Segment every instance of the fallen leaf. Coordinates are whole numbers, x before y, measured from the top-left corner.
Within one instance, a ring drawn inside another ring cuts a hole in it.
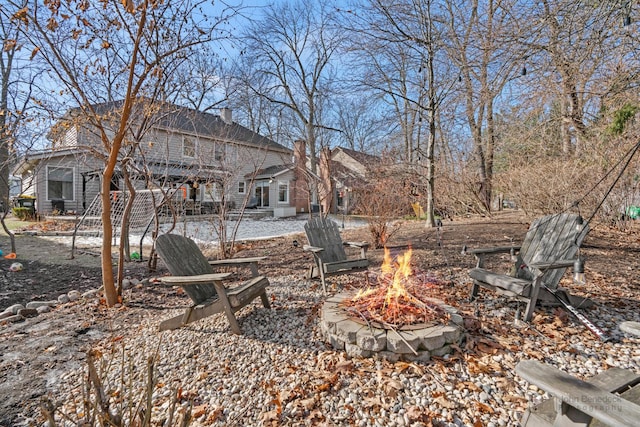
[[[279,416],[278,410],[272,410],[262,414],[262,421],[265,422],[270,422],[279,420],[280,414]]]
[[[353,370],[353,362],[350,360],[345,360],[341,361],[336,364],[334,372],[349,372]]]
[[[201,404],[203,405],[198,405],[193,407],[192,411],[192,415],[194,418],[198,418],[206,414],[208,408],[208,404]]]
[[[406,414],[410,421],[413,422],[430,423],[430,418],[428,412],[424,409],[414,405],[409,407],[406,412]]]
[[[509,402],[528,403],[528,400],[525,398],[521,396],[509,395],[505,395],[501,398],[505,401]]]
[[[402,390],[404,387],[401,382],[398,381],[393,379],[386,379],[381,385],[382,389],[387,395],[391,397],[395,397],[397,395],[398,391]]]
[[[298,402],[300,406],[307,410],[311,410],[316,404],[317,399],[315,398],[317,397],[312,397],[307,399],[303,399]]]
[[[492,407],[486,404],[480,402],[476,402],[476,406],[477,410],[483,413],[492,414],[494,413],[494,411]]]
[[[470,391],[476,392],[482,390],[475,383],[468,381],[464,381],[466,382],[461,382],[455,385],[458,390],[462,390],[466,389]]]
[[[434,399],[434,402],[446,409],[453,409],[456,407],[455,403],[454,403],[450,401],[444,396],[439,396]]]

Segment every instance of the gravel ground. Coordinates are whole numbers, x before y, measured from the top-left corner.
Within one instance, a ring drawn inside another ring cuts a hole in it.
[[[0,340],[8,346],[2,355],[2,383],[17,376],[39,386],[38,390],[25,386],[2,400],[23,403],[8,426],[43,426],[40,398],[47,395],[58,406],[57,425],[78,425],[79,413],[86,415],[92,410],[82,407],[87,361],[81,356],[91,347],[98,356],[102,382],[113,411],[124,406],[135,408],[128,399],[141,397],[148,358],[156,357],[152,405],[153,425],[179,425],[175,419],[169,423],[166,418],[175,399],[178,417],[191,405],[193,426],[478,426],[517,426],[528,405],[549,397],[514,374],[516,364],[523,359],[537,359],[584,379],[616,366],[640,373],[640,338],[623,335],[617,326],[624,321],[640,321],[637,273],[637,245],[640,239],[638,232],[619,233],[606,229],[594,231],[584,249],[589,259],[589,282],[577,291],[594,299],[595,306],[583,313],[613,338],[603,343],[564,310],[539,307],[530,325],[515,326],[513,315],[520,304],[484,291],[476,303],[468,303],[469,281],[468,270],[474,261],[459,254],[462,244],[473,246],[502,246],[507,238],[519,239],[526,226],[508,217],[501,222],[481,220],[446,223],[441,231],[425,230],[421,224],[404,224],[395,247],[412,241],[417,264],[441,275],[446,281],[439,293],[468,319],[466,341],[452,355],[422,363],[392,363],[380,359],[350,358],[326,344],[320,333],[317,316],[325,297],[317,283],[301,278],[310,261],[306,256],[291,249],[293,236],[261,242],[241,252],[247,256],[270,255],[267,272],[272,310],[265,310],[257,301],[237,313],[244,335],[231,335],[225,316],[219,314],[174,331],[157,332],[159,321],[178,314],[190,301],[181,291],[138,283],[124,293],[125,305],[117,310],[105,309],[95,297],[60,305],[52,312],[0,329]],[[353,286],[363,275],[359,274],[332,279],[331,290]],[[358,229],[347,232],[349,239],[362,239]],[[378,265],[383,251],[373,251],[372,259]],[[258,228],[268,226],[268,221],[255,221]],[[42,370],[33,371],[37,361]]]
[[[392,363],[377,359],[347,359],[343,352],[332,350],[323,340],[315,316],[324,296],[297,276],[272,277],[268,290],[273,310],[266,310],[257,302],[238,312],[244,335],[231,334],[224,316],[216,315],[175,331],[156,332],[159,320],[181,313],[175,309],[148,314],[139,321],[118,326],[112,339],[103,341],[99,348],[104,361],[110,361],[109,374],[102,379],[112,396],[126,397],[125,389],[140,390],[144,388],[143,376],[148,357],[155,355],[157,383],[153,395],[153,411],[155,423],[166,417],[176,392],[180,395],[177,414],[192,403],[193,426],[330,425],[381,426],[517,426],[528,403],[540,401],[547,396],[515,375],[515,366],[520,359],[536,358],[577,376],[588,377],[614,366],[640,372],[640,339],[625,336],[615,327],[622,321],[638,317],[630,310],[598,307],[588,315],[613,334],[613,342],[600,342],[578,325],[556,324],[537,321],[537,328],[514,328],[511,310],[497,297],[482,307],[487,316],[509,328],[507,338],[489,339],[480,331],[471,334],[466,345],[484,343],[483,351],[471,354],[463,351],[425,363]],[[67,414],[81,410],[83,370],[75,368],[49,380],[49,387],[56,390],[56,399]],[[38,425],[30,414],[26,413],[18,425]],[[123,378],[135,380],[125,388],[120,382]],[[557,334],[566,333],[560,341],[554,338],[554,326]],[[137,292],[134,288],[130,297],[133,303]],[[466,284],[466,276],[455,279]],[[119,362],[124,350],[126,362]]]

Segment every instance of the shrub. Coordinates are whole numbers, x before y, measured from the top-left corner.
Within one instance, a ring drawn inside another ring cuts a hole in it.
[[[12,208],[12,210],[13,214],[20,220],[25,221],[34,220],[34,212],[32,208],[26,207],[16,207]]]

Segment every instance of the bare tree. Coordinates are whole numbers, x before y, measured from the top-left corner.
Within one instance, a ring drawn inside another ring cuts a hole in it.
[[[96,4],[84,1],[79,3],[49,2],[43,5],[36,0],[30,1],[26,6],[14,0],[9,0],[14,16],[23,23],[24,35],[38,50],[38,54],[49,64],[52,79],[64,88],[64,92],[79,106],[78,124],[92,129],[98,134],[104,165],[101,184],[103,237],[102,250],[102,264],[103,282],[107,304],[112,307],[119,300],[114,283],[111,248],[113,231],[110,215],[110,184],[131,122],[137,118],[132,115],[137,101],[154,97],[164,81],[163,77],[172,73],[194,55],[198,46],[211,42],[216,36],[215,30],[221,28],[225,17],[212,19],[201,12],[204,0],[183,0],[175,2],[159,2],[143,0],[135,4],[132,0],[122,1],[110,0]],[[118,110],[105,112],[95,107],[106,101],[123,100]]]
[[[495,120],[495,103],[506,84],[516,76],[526,55],[518,42],[517,35],[518,27],[513,25],[514,9],[514,2],[510,1],[490,0],[485,3],[474,0],[455,3],[448,3],[446,20],[449,30],[447,37],[450,41],[448,46],[449,56],[459,68],[460,91],[464,113],[473,142],[474,161],[478,172],[478,187],[475,191],[486,212],[491,210],[492,188],[496,139]]]
[[[225,62],[216,55],[211,46],[201,46],[201,52],[189,60],[189,67],[182,67],[170,77],[168,82],[164,89],[166,100],[179,105],[184,105],[202,112],[211,112],[217,110],[235,96],[231,84],[230,70],[225,66]]]
[[[610,64],[623,63],[624,54],[620,42],[623,38],[620,30],[625,13],[619,2],[581,2],[562,0],[543,0],[539,7],[533,10],[535,18],[527,29],[529,36],[525,41],[533,53],[532,62],[541,91],[555,95],[555,102],[560,106],[560,124],[561,138],[559,142],[563,153],[567,156],[579,152],[587,137],[589,122],[593,120],[600,114],[600,97],[610,90],[605,81],[609,80],[607,69]]]
[[[444,53],[443,28],[438,13],[438,2],[411,0],[400,2],[391,2],[384,0],[372,1],[366,12],[359,14],[360,20],[352,27],[355,52],[364,52],[371,71],[367,75],[362,84],[374,89],[388,100],[395,112],[403,144],[403,160],[410,164],[421,165],[424,169],[420,176],[426,183],[427,225],[435,225],[434,213],[435,164],[439,109],[451,90],[452,82]]]
[[[317,173],[319,146],[318,134],[320,129],[330,127],[320,121],[320,115],[323,105],[331,95],[331,85],[334,70],[333,65],[334,58],[344,40],[343,35],[332,26],[332,16],[326,2],[309,2],[297,0],[271,6],[266,9],[261,19],[252,23],[244,33],[246,45],[243,54],[255,58],[255,70],[267,76],[266,81],[260,86],[251,88],[256,94],[291,112],[299,122],[303,131],[302,138],[307,141],[312,172]]]
[[[372,107],[372,103],[363,103],[358,97],[362,95],[361,91],[357,96],[355,90],[337,105],[337,125],[341,131],[339,138],[346,143],[346,147],[355,150],[369,153],[374,152],[378,152],[382,149],[384,144],[391,133],[389,129],[394,129],[388,117],[381,117],[382,113],[376,111]],[[375,94],[371,94],[371,98],[375,99]]]
[[[33,92],[36,87],[35,83],[42,71],[35,66],[28,72],[21,70],[21,66],[28,61],[28,57],[31,53],[25,43],[25,38],[21,36],[21,22],[9,13],[8,9],[0,7],[0,36],[3,41],[3,45],[0,54],[0,203],[3,209],[0,221],[4,230],[10,238],[12,252],[16,252],[15,235],[6,225],[5,220],[11,208],[10,191],[10,169],[15,159],[16,153],[27,150],[39,136],[36,132],[26,132],[27,124],[36,130],[37,114],[35,110],[36,105],[33,101]]]

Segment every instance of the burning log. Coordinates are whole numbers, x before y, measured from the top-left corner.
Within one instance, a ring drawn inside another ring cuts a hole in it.
[[[449,316],[440,306],[432,301],[434,288],[441,283],[438,279],[424,275],[415,275],[410,263],[412,253],[411,249],[397,257],[395,263],[393,260],[388,249],[385,248],[384,260],[378,280],[378,286],[360,291],[351,299],[344,302],[346,311],[369,322],[375,322],[397,328],[408,325],[423,323],[440,322],[447,323]]]

